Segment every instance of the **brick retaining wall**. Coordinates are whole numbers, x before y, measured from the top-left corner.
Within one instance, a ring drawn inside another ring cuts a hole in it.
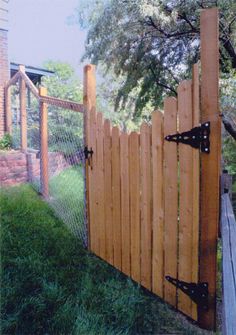
[[[40,160],[36,151],[33,151],[24,153],[17,151],[8,151],[10,152],[0,151],[0,186],[5,187],[18,185],[24,183],[31,182],[36,179],[39,179],[40,173]],[[49,154],[49,175],[52,176],[57,174],[62,171],[66,168],[70,166],[65,159],[61,153],[53,152]]]

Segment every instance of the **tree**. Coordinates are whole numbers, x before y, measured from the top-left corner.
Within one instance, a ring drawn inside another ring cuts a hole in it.
[[[226,168],[228,169],[231,174],[236,174],[236,74],[232,73],[230,76],[226,75],[223,76],[220,82],[221,90],[221,104],[222,120],[226,131],[223,132],[223,156]]]
[[[71,158],[83,145],[83,115],[79,113],[69,110],[49,105],[48,106],[48,120],[49,142],[49,150],[63,152],[66,157]],[[69,100],[82,103],[83,91],[82,86],[75,74],[74,69],[69,65],[70,64],[52,61],[44,63],[44,67],[49,70],[54,71],[54,75],[49,77],[44,77],[42,84],[48,89],[48,95],[66,100]]]
[[[50,60],[44,63],[44,68],[54,72],[54,76],[44,77],[43,78],[42,84],[46,87],[48,91],[48,95],[55,97],[62,98],[60,99],[70,100],[81,103],[83,98],[83,90],[82,85],[78,79],[73,68],[69,64]]]
[[[105,65],[107,71],[112,70],[116,76],[121,76],[125,78],[117,94],[116,101],[116,109],[123,109],[133,88],[140,87],[138,96],[136,100],[136,115],[140,113],[147,103],[151,103],[153,107],[160,106],[165,94],[176,95],[176,88],[179,82],[190,75],[191,65],[199,59],[199,19],[201,9],[218,5],[220,9],[220,50],[221,70],[226,73],[236,68],[236,37],[235,33],[236,23],[236,0],[203,1],[189,0],[141,0],[137,1],[131,0],[99,0],[95,1],[86,1],[87,5],[82,6],[77,12],[78,23],[88,28],[85,58],[88,57],[92,63]]]

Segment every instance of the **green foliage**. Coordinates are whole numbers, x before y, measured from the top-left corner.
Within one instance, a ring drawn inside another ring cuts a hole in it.
[[[12,138],[10,134],[6,133],[7,134],[4,134],[2,138],[0,140],[0,150],[8,150],[12,148]]]
[[[56,151],[64,153],[65,157],[73,155],[82,146],[83,138],[83,115],[69,110],[52,106],[48,106],[48,118],[49,140],[49,151]],[[71,101],[82,102],[82,86],[77,78],[73,69],[69,64],[50,61],[44,64],[47,69],[55,72],[54,76],[44,78],[43,83],[48,89],[48,95]]]
[[[41,200],[28,185],[1,191],[0,195],[1,215],[2,251],[1,302],[2,334],[37,335],[47,334],[60,335],[97,335],[154,334],[163,333],[204,334],[204,332],[194,327],[164,304],[160,300],[149,294],[118,271],[83,249],[79,242],[54,215],[46,203]]]
[[[53,97],[56,97],[67,100],[71,100],[77,102],[82,102],[82,86],[76,75],[74,70],[69,64],[60,62],[53,61],[49,61],[44,63],[44,67],[50,71],[54,71],[54,76],[44,77],[42,83],[46,88],[47,86],[48,94]]]
[[[224,115],[236,126],[236,74],[233,72],[224,75],[220,81],[221,91],[221,110]],[[224,161],[226,166],[225,166],[228,170],[231,175],[236,175],[236,142],[223,128],[223,143],[222,152]]]
[[[223,72],[228,72],[231,67],[236,68],[235,35],[236,22],[235,18],[236,4],[234,0],[206,1],[159,0],[155,1],[145,0],[136,1],[110,0],[87,1],[81,1],[77,11],[73,20],[88,29],[85,58],[89,58],[92,63],[104,65],[107,71],[113,71],[116,76],[122,76],[124,80],[117,95],[116,107],[122,109],[135,88],[139,88],[138,96],[136,100],[136,114],[139,115],[148,102],[155,108],[160,106],[161,102],[166,94],[176,95],[176,88],[180,80],[189,78],[192,64],[199,59],[199,23],[200,11],[204,8],[219,6],[220,13],[221,64]]]

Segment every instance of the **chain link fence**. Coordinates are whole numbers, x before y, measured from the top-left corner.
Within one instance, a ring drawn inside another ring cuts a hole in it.
[[[47,199],[48,203],[53,209],[55,213],[82,242],[87,245],[87,238],[85,208],[85,175],[84,168],[85,164],[84,157],[84,114],[67,109],[66,110],[62,100],[62,107],[58,107],[48,104],[48,159],[49,195]],[[40,104],[38,99],[27,89],[26,98],[27,122],[27,146],[26,155],[27,159],[28,179],[35,190],[40,193],[41,191],[41,175],[40,130]],[[21,124],[19,94],[19,83],[11,87],[12,133],[12,144],[14,150],[20,150],[21,146]]]
[[[48,200],[50,205],[58,216],[62,219],[72,232],[86,245],[87,239],[87,235],[85,221],[85,200],[84,149],[83,114],[58,107],[48,105],[48,164],[49,186],[49,195]]]

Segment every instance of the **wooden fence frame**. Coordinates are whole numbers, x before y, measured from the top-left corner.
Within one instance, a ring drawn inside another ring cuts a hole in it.
[[[31,91],[34,96],[38,99],[39,103],[40,127],[40,187],[42,195],[47,199],[49,195],[48,157],[48,127],[47,106],[51,105],[66,109],[69,109],[75,112],[84,113],[84,104],[80,104],[73,101],[66,100],[53,97],[47,95],[47,89],[43,87],[37,88],[30,79],[25,72],[25,66],[19,65],[19,70],[6,84],[4,88],[5,98],[6,131],[10,134],[12,134],[12,124],[11,101],[11,86],[15,84],[19,81],[20,85],[20,109],[21,127],[20,131],[21,135],[21,151],[27,151],[27,121],[26,98],[26,86]]]

